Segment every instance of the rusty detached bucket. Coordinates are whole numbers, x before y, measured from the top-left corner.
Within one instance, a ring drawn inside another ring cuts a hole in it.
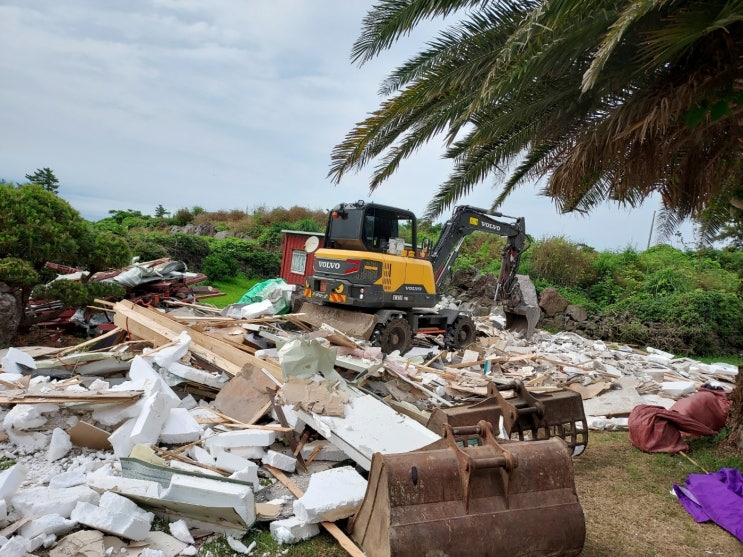
[[[374,453],[365,498],[350,525],[351,535],[369,557],[444,557],[501,556],[505,557],[574,556],[581,552],[585,538],[585,520],[575,489],[572,460],[566,443],[560,438],[530,441],[496,441],[488,422],[482,421],[476,426],[454,428],[444,424],[442,440],[412,452],[388,455]]]
[[[537,440],[560,436],[567,444],[572,456],[579,456],[586,448],[588,441],[588,426],[581,397],[577,392],[565,389],[544,393],[530,393],[521,382],[516,380],[505,383],[488,383],[487,399],[471,404],[435,410],[431,415],[426,427],[441,435],[443,425],[448,424],[454,428],[477,423],[482,420],[490,423],[495,431],[501,423],[507,437],[522,440]],[[506,399],[502,393],[512,391],[513,397]]]

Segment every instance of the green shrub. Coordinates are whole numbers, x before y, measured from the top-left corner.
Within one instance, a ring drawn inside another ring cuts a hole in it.
[[[27,261],[17,258],[6,258],[0,259],[0,281],[12,286],[19,287],[29,287],[35,284],[38,280],[38,274],[31,265]]]
[[[120,300],[126,295],[126,291],[121,285],[110,282],[85,282],[60,279],[45,285],[39,285],[33,289],[32,295],[34,299],[60,300],[65,307],[80,307],[93,304],[95,298],[103,298],[113,300]]]
[[[238,260],[225,253],[211,253],[202,260],[201,265],[202,272],[207,275],[210,281],[223,281],[235,277],[239,271]]]
[[[553,237],[538,242],[532,247],[529,255],[526,259],[532,278],[542,278],[557,286],[574,287],[578,286],[585,287],[595,283],[597,276],[594,264],[598,256],[597,252],[589,247],[569,242],[563,237]]]
[[[184,226],[192,222],[195,216],[193,212],[187,208],[182,208],[177,210],[171,218],[170,221],[171,224],[177,226]]]

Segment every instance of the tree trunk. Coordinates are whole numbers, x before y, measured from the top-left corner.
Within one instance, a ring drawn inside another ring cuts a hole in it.
[[[725,444],[727,447],[743,455],[743,366],[739,366],[735,386],[730,396],[732,403],[727,422],[728,434]]]
[[[23,314],[23,310],[22,295],[20,289],[11,287],[4,282],[0,282],[0,348],[7,347],[16,333],[20,324]]]

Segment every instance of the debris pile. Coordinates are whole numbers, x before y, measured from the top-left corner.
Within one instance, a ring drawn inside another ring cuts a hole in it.
[[[568,390],[580,393],[590,429],[627,428],[627,418],[637,405],[650,404],[667,408],[702,388],[730,390],[739,370],[726,364],[707,365],[650,348],[642,350],[590,340],[573,333],[550,334],[539,330],[529,341],[499,328],[488,316],[478,319],[478,341],[456,353],[441,350],[435,339],[420,335],[410,353],[389,355],[329,327],[310,327],[298,313],[243,319],[200,304],[180,304],[169,313],[123,301],[107,307],[116,329],[81,345],[69,349],[11,348],[1,353],[0,396],[4,469],[0,474],[0,556],[20,556],[50,547],[50,555],[193,555],[207,536],[224,535],[235,553],[252,553],[239,540],[256,521],[269,521],[272,536],[281,543],[297,543],[327,529],[351,555],[363,555],[335,522],[354,516],[363,502],[373,455],[407,453],[441,440],[440,434],[425,427],[435,410],[480,401],[493,392],[492,385],[518,381],[536,395]],[[168,522],[168,533],[152,529],[156,516]]]

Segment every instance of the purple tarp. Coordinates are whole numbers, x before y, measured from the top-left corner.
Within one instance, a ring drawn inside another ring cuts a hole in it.
[[[739,469],[723,468],[717,472],[706,474],[691,474],[687,477],[685,487],[674,485],[673,489],[682,505],[697,522],[713,521],[743,542],[743,477]]]

